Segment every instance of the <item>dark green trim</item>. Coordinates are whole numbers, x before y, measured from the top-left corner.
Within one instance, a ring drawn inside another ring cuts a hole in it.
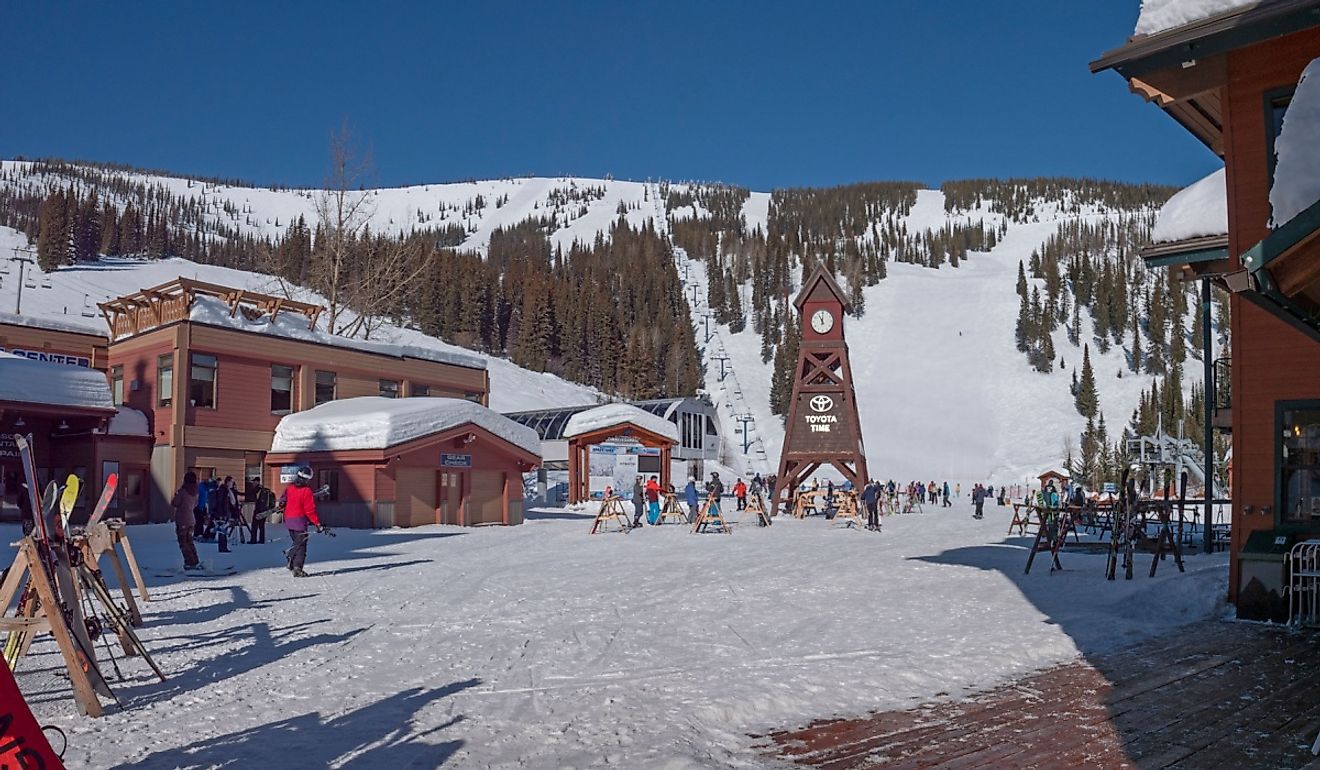
[[[1320,522],[1294,523],[1285,523],[1283,519],[1282,496],[1283,481],[1282,477],[1283,459],[1283,443],[1282,439],[1283,423],[1283,412],[1290,409],[1313,409],[1320,410],[1320,399],[1301,399],[1297,400],[1280,400],[1275,402],[1275,428],[1272,435],[1275,446],[1274,479],[1274,517],[1276,529],[1291,532],[1320,532]]]
[[[1317,201],[1247,251],[1242,256],[1242,264],[1259,279],[1261,270],[1273,260],[1288,251],[1320,228],[1320,201]]]
[[[1227,247],[1215,249],[1206,249],[1162,255],[1154,257],[1144,258],[1145,265],[1149,268],[1166,267],[1174,265],[1191,264],[1197,264],[1226,259],[1230,256]]]
[[[1271,288],[1268,292],[1263,289],[1252,289],[1241,292],[1239,296],[1264,310],[1314,341],[1320,344],[1320,326],[1315,318]]]
[[[1269,187],[1273,186],[1274,177],[1277,161],[1275,149],[1278,136],[1275,132],[1273,121],[1273,102],[1283,97],[1289,97],[1289,102],[1296,91],[1296,84],[1265,91],[1262,96],[1262,104],[1266,137],[1266,158],[1268,173]]]
[[[1320,3],[1280,0],[1230,14],[1226,20],[1215,17],[1144,38],[1139,38],[1116,50],[1109,52],[1089,65],[1093,73],[1112,68],[1127,78],[1138,77],[1148,72],[1180,66],[1186,61],[1213,56],[1320,25]]]

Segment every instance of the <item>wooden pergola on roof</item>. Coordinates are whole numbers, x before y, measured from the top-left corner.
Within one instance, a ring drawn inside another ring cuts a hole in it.
[[[111,341],[130,336],[186,319],[195,298],[200,295],[218,298],[229,307],[231,318],[242,312],[249,321],[268,315],[272,322],[282,310],[305,316],[308,320],[308,328],[313,330],[323,308],[317,305],[246,290],[180,277],[172,281],[98,304],[109,327]]]

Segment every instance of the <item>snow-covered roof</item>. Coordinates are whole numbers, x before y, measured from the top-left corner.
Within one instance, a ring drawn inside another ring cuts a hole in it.
[[[535,432],[482,405],[461,399],[443,398],[416,398],[394,399],[376,396],[331,401],[309,410],[284,416],[277,427],[271,450],[278,453],[384,449],[470,423],[540,457],[540,438]]]
[[[1314,59],[1305,69],[1283,119],[1282,127],[1275,144],[1277,160],[1273,185],[1270,194],[1273,227],[1280,227],[1320,200],[1320,126],[1320,59]]]
[[[628,423],[653,433],[679,442],[679,435],[677,426],[665,419],[630,404],[617,403],[604,405],[575,414],[570,418],[563,434],[565,439]]]
[[[108,341],[104,321],[100,319],[86,323],[81,323],[74,321],[67,321],[46,317],[26,315],[21,315],[0,311],[0,324],[5,324],[87,335],[96,335]]]
[[[1228,234],[1228,218],[1225,182],[1225,170],[1221,168],[1172,196],[1161,208],[1152,231],[1152,241],[1156,243],[1178,242],[1192,238]]]
[[[1226,12],[1258,4],[1259,0],[1143,0],[1138,20],[1134,31],[1134,35],[1151,35],[1177,28]]]
[[[131,407],[121,405],[116,409],[116,413],[111,419],[106,431],[107,435],[130,436],[151,436],[149,421],[144,413]]]
[[[0,353],[0,401],[109,410],[114,410],[109,383],[103,372],[82,367],[53,365],[6,353]]]
[[[192,322],[293,339],[397,357],[409,357],[476,369],[486,369],[486,360],[482,357],[433,348],[351,338],[331,334],[322,330],[309,328],[305,317],[292,314],[278,314],[273,322],[267,314],[250,321],[242,312],[232,314],[229,306],[217,297],[199,295],[193,298],[189,318]]]

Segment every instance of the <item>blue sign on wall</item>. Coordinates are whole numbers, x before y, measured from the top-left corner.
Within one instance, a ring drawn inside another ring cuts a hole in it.
[[[440,464],[442,467],[459,468],[470,468],[472,465],[472,454],[441,454],[441,460]]]

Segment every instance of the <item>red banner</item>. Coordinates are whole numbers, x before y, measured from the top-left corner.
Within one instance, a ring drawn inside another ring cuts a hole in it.
[[[0,770],[64,770],[64,766],[58,755],[54,752],[28,706],[8,666],[0,660]]]

